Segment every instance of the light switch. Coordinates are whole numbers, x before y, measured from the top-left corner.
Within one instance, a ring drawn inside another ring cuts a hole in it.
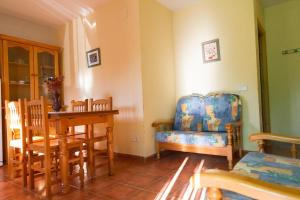
[[[248,91],[248,86],[246,85],[239,85],[238,88],[239,91]]]

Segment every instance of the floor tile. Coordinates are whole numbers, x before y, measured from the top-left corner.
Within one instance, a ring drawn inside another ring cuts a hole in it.
[[[164,186],[169,183],[184,159],[188,157],[189,159],[171,190],[167,199],[179,199],[185,191],[188,185],[190,176],[192,175],[196,166],[205,159],[204,168],[212,168],[227,169],[227,161],[225,157],[177,152],[163,152],[159,161],[155,158],[149,158],[146,162],[142,159],[123,157],[117,156],[115,159],[115,176],[109,176],[107,166],[102,166],[96,170],[96,177],[90,180],[86,175],[84,189],[78,188],[78,180],[71,181],[72,186],[69,193],[65,194],[61,193],[59,184],[52,187],[54,188],[53,200],[139,200],[146,200],[154,199]],[[40,196],[28,190],[22,188],[21,178],[10,180],[7,176],[7,167],[0,167],[0,200],[35,200],[40,199]],[[36,187],[40,187],[44,184],[43,177],[38,177]]]

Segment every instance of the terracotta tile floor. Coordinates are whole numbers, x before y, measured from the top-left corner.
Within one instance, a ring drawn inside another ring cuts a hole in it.
[[[212,156],[206,155],[175,152],[165,152],[162,156],[160,160],[150,159],[145,162],[140,159],[119,157],[116,157],[115,162],[115,176],[107,176],[107,167],[98,168],[96,172],[97,176],[94,180],[85,180],[85,185],[83,189],[78,189],[78,182],[76,180],[72,183],[72,187],[69,193],[63,194],[59,191],[59,187],[56,187],[55,192],[53,196],[53,200],[127,200],[150,200],[154,199],[158,192],[162,189],[166,182],[170,180],[183,161],[185,157],[190,157],[184,169],[175,184],[169,195],[169,199],[177,199],[187,186],[189,178],[193,173],[194,168],[200,163],[201,159],[205,160],[204,168],[217,168],[227,170],[227,161],[225,157]],[[40,199],[40,196],[22,188],[20,179],[9,180],[6,175],[6,167],[2,167],[0,170],[0,200],[23,200]],[[98,162],[102,162],[100,159]]]

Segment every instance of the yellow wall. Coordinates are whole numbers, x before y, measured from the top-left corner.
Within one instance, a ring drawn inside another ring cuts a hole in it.
[[[299,107],[300,97],[300,77],[299,79],[300,69],[299,65],[300,61],[300,53],[286,55],[282,55],[282,50],[300,48],[300,39],[299,35],[300,29],[300,0],[292,0],[284,3],[272,6],[265,9],[265,19],[267,38],[268,61],[269,77],[270,102],[271,118],[271,126],[272,132],[293,134],[299,136],[300,125],[299,121],[300,105]]]
[[[88,18],[90,22],[96,22],[96,28],[91,28],[78,19],[66,25],[60,32],[64,45],[65,102],[69,103],[71,99],[98,98],[109,96],[113,96],[114,108],[121,110],[115,121],[115,152],[137,155],[145,157],[155,153],[154,144],[154,130],[150,127],[153,120],[170,118],[174,115],[176,101],[180,96],[192,93],[200,93],[204,94],[213,91],[226,91],[238,93],[243,97],[244,137],[244,144],[246,149],[255,149],[248,143],[248,134],[260,130],[257,69],[256,24],[255,4],[254,0],[235,0],[230,4],[225,0],[205,0],[173,13],[153,0],[111,0],[94,11]],[[221,61],[203,65],[202,58],[201,42],[216,38],[220,38],[221,54]],[[102,65],[92,68],[87,68],[86,59],[86,51],[100,46],[101,51]],[[247,86],[247,91],[237,91],[243,86]]]
[[[174,13],[174,35],[175,53],[176,75],[176,98],[193,93],[199,93],[204,94],[214,91],[227,91],[237,93],[242,96],[243,104],[243,142],[245,150],[255,150],[255,144],[251,144],[248,139],[249,134],[260,130],[259,109],[258,83],[256,38],[254,0],[231,0],[229,4],[227,0],[202,0],[188,7]],[[202,60],[202,50],[201,43],[218,37],[220,41],[221,61],[207,64],[204,64]],[[243,86],[247,86],[247,91],[239,91]]]
[[[34,23],[24,20],[10,16],[2,14],[0,14],[0,34],[3,34],[17,37],[26,39],[45,43],[55,45],[60,45],[61,41],[59,37],[59,32],[56,28],[49,27]]]
[[[143,156],[143,146],[142,142],[130,142],[136,137],[143,142],[143,109],[142,88],[140,50],[139,19],[139,5],[137,0],[112,0],[96,9],[88,18],[90,22],[96,22],[96,27],[93,29],[82,23],[81,19],[74,20],[72,23],[66,25],[65,29],[61,31],[64,42],[64,68],[65,84],[64,89],[65,95],[65,103],[68,104],[72,99],[97,98],[112,96],[115,109],[119,109],[120,114],[115,119],[114,137],[115,143],[114,151],[129,154]],[[87,68],[86,51],[100,46],[102,65],[91,68]]]
[[[141,44],[142,72],[143,94],[144,122],[145,136],[144,140],[145,148],[145,157],[149,156],[155,152],[154,137],[154,130],[151,126],[152,122],[159,119],[170,119],[174,116],[175,106],[175,77],[173,51],[173,39],[172,12],[157,2],[152,0],[142,0],[140,3],[140,22]]]
[[[254,11],[255,29],[255,35],[256,47],[256,51],[257,73],[258,85],[260,86],[261,84],[260,71],[259,48],[258,31],[258,27],[261,27],[261,29],[264,29],[265,25],[264,24],[264,11],[262,3],[262,0],[253,0],[254,2]],[[259,105],[260,126],[262,127],[263,123],[262,114],[262,94],[261,87],[259,87],[258,86]],[[265,30],[260,30],[263,31]]]
[[[119,109],[120,113],[115,119],[115,151],[120,153],[131,154],[146,157],[155,153],[154,144],[154,131],[150,123],[159,118],[170,118],[174,115],[175,103],[175,76],[173,60],[172,19],[172,13],[155,1],[151,0],[138,1],[134,0],[123,1],[113,0],[96,9],[88,18],[91,23],[96,22],[96,26],[94,29],[83,23],[81,18],[66,25],[61,31],[61,36],[64,41],[64,57],[63,61],[65,80],[65,103],[68,104],[72,99],[97,98],[108,96],[113,96],[114,108]],[[100,47],[101,51],[102,65],[92,68],[87,68],[85,52],[96,47]]]

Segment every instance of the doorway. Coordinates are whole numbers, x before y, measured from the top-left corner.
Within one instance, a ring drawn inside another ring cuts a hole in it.
[[[266,34],[265,30],[259,21],[258,22],[258,37],[259,57],[259,69],[260,89],[260,99],[261,115],[261,119],[262,131],[265,132],[269,132],[271,131],[270,122],[270,113],[269,98],[269,94],[268,73],[267,59],[266,38]]]

